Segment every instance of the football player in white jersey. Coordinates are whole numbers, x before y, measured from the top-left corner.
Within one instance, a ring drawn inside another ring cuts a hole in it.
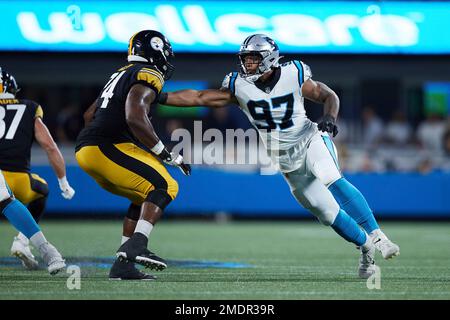
[[[330,137],[339,133],[336,124],[339,108],[339,98],[328,86],[312,79],[311,69],[303,62],[294,60],[281,64],[278,46],[271,38],[261,34],[255,34],[246,38],[239,51],[240,71],[231,73],[226,76],[220,89],[196,90],[183,90],[174,92],[162,93],[159,98],[160,104],[185,107],[196,106],[222,107],[237,103],[258,131],[274,163],[278,166],[297,201],[314,215],[325,225],[330,226],[344,239],[357,245],[361,251],[358,273],[361,278],[367,278],[376,272],[374,261],[375,249],[379,250],[386,260],[399,254],[399,247],[390,241],[380,229],[363,195],[349,182],[343,176],[339,168],[336,149]],[[324,114],[320,122],[316,124],[307,118],[304,106],[304,98],[324,105]]]

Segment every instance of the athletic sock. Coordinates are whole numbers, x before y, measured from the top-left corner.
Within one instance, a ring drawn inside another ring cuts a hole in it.
[[[41,231],[37,232],[37,233],[30,237],[30,240],[34,247],[38,249],[42,246],[40,245],[47,243],[47,241],[45,237]]]
[[[371,237],[366,234],[366,241],[361,247],[363,252],[366,252],[370,250],[373,246],[372,240]]]
[[[372,240],[373,239],[378,237],[382,239],[387,239],[387,236],[381,231],[382,230],[378,228],[374,230],[370,233],[369,232],[369,236]]]
[[[331,226],[338,234],[346,240],[353,243],[358,246],[362,246],[362,245],[366,244],[367,238],[366,233],[362,230],[361,230],[356,221],[351,218],[346,212],[341,209],[340,210],[333,223]]]
[[[26,237],[30,239],[33,235],[40,231],[40,229],[36,222],[26,207],[18,200],[14,199],[4,208],[2,212],[9,221],[18,231],[23,233]]]
[[[137,223],[134,234],[135,233],[139,233],[143,234],[146,238],[148,238],[153,228],[153,224],[145,220],[141,219],[137,222]]]
[[[19,232],[18,236],[17,234],[17,238],[20,239],[18,240],[24,244],[28,245],[29,244],[29,240],[22,232]]]
[[[332,184],[329,188],[330,191],[333,195],[342,209],[360,225],[364,228],[369,235],[374,230],[379,228],[373,213],[364,197],[360,191],[344,178],[341,178]]]

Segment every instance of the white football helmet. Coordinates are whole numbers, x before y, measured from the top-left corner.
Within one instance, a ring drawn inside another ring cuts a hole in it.
[[[264,74],[270,71],[271,69],[279,66],[280,55],[279,54],[279,49],[277,45],[274,40],[267,36],[263,34],[255,34],[246,38],[242,44],[239,51],[238,55],[240,62],[240,72],[241,76],[251,81],[255,81],[261,77]],[[255,74],[251,74],[246,70],[244,62],[245,55],[252,55],[256,54],[261,57],[261,61]]]

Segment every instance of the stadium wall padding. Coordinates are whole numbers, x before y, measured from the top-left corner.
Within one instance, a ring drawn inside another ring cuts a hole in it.
[[[201,215],[225,212],[240,216],[268,216],[310,217],[309,213],[297,204],[290,192],[288,186],[281,175],[261,175],[257,173],[239,173],[194,166],[191,177],[183,176],[177,168],[169,168],[170,172],[179,183],[180,189],[178,196],[167,208],[167,215]],[[360,189],[378,217],[421,218],[450,218],[450,174],[434,172],[429,174],[409,173],[388,173],[380,174],[372,173],[346,174],[347,179]],[[32,171],[47,180],[50,190],[50,194],[47,206],[47,213],[51,215],[106,214],[125,212],[129,204],[127,200],[104,191],[84,172],[78,166],[68,166],[67,175],[70,183],[76,191],[75,197],[70,202],[61,197],[56,178],[50,166],[33,167]]]

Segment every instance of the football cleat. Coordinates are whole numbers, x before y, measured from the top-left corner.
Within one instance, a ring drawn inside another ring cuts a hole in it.
[[[122,261],[119,259],[117,259],[111,268],[109,275],[109,280],[131,280],[150,281],[158,279],[155,276],[148,274],[142,272],[138,270],[132,262]]]
[[[38,268],[38,262],[35,258],[31,251],[28,240],[27,242],[23,241],[18,237],[14,237],[14,239],[13,243],[11,247],[11,255],[16,257],[21,260],[24,267],[30,270],[37,270]]]
[[[384,259],[390,259],[400,254],[400,250],[399,246],[395,244],[387,238],[385,234],[380,231],[376,232],[371,233],[372,242],[377,250],[380,251]]]
[[[115,256],[121,261],[126,261],[135,262],[148,268],[159,271],[163,270],[168,267],[166,261],[147,249],[146,246],[147,242],[147,238],[145,236],[138,233],[134,233],[133,236],[120,247]]]
[[[43,244],[38,248],[38,249],[44,261],[44,262],[47,266],[48,271],[51,275],[55,275],[66,267],[65,261],[62,257],[61,255],[55,247],[51,244],[47,242]]]
[[[363,250],[362,246],[361,248],[360,246],[361,255],[359,261],[359,263],[358,274],[360,278],[366,279],[373,275],[376,271],[376,267],[374,258],[375,254],[375,247],[371,245],[371,248],[367,250]]]

